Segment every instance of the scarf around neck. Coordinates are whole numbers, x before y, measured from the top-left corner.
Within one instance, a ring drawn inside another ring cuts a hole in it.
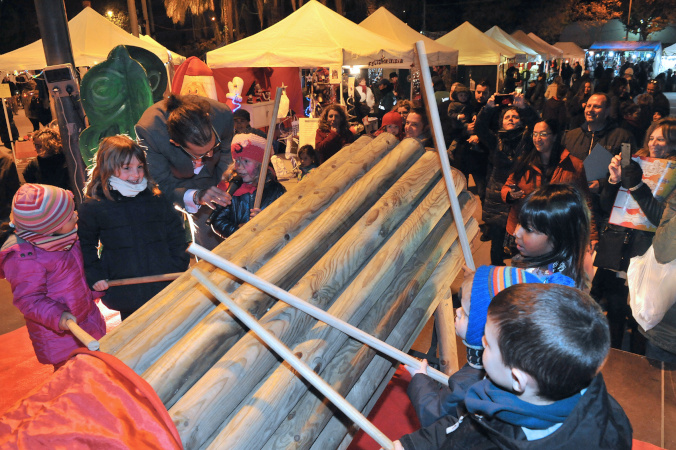
[[[131,183],[127,181],[124,181],[115,176],[111,176],[108,181],[110,188],[117,191],[122,195],[126,197],[134,197],[147,188],[147,179],[144,177],[142,181],[138,183]]]
[[[568,398],[557,401],[549,405],[535,405],[522,400],[514,394],[500,388],[487,378],[471,386],[466,395],[465,404],[469,412],[499,419],[501,421],[517,426],[525,427],[531,429],[545,429],[564,422],[577,404],[581,397],[580,392]]]
[[[16,231],[17,236],[33,245],[46,251],[69,251],[78,239],[77,228],[75,228],[68,233],[61,235],[49,235],[41,234],[29,231]]]

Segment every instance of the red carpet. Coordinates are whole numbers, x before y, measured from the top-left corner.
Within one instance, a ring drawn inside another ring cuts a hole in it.
[[[19,400],[40,388],[50,377],[53,373],[53,366],[39,363],[35,355],[32,344],[28,335],[27,328],[24,326],[18,329],[0,336],[0,347],[2,351],[0,358],[0,416]],[[108,309],[102,303],[98,302],[99,307],[106,320],[108,332],[120,324],[119,313]]]

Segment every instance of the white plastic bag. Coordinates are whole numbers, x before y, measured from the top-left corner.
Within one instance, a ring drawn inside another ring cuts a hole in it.
[[[676,302],[676,260],[666,264],[660,264],[655,258],[652,244],[644,255],[631,258],[627,273],[627,277],[630,296],[630,304],[634,318],[646,331],[657,325],[662,319],[665,314]]]

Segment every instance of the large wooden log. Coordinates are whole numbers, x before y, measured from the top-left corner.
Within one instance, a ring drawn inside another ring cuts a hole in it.
[[[390,151],[394,142],[388,139],[376,139],[362,148],[362,152],[353,156],[353,161],[346,162],[340,166],[340,171],[329,175],[313,192],[294,203],[290,202],[286,205],[287,211],[265,229],[257,233],[256,245],[252,245],[250,237],[247,244],[241,241],[241,248],[232,258],[233,262],[256,270],[274,255],[315,218],[342,193],[346,191],[353,181],[360,177]],[[139,373],[144,373],[162,355],[198,322],[214,309],[214,301],[197,289],[190,289],[187,295],[181,295],[185,290],[196,285],[192,284],[179,291],[180,301],[172,303],[171,309],[159,307],[160,311],[152,318],[162,326],[146,327],[128,341],[123,349],[117,352],[116,356]],[[340,224],[346,220],[341,216],[335,216],[331,227],[326,227],[317,247],[320,251],[315,254],[306,250],[301,261],[308,265],[321,256],[322,246],[334,242],[340,233],[341,229]],[[295,265],[281,266],[277,267],[277,276],[271,280],[289,288],[298,278],[285,278]],[[238,285],[230,276],[219,271],[212,279],[220,288],[229,292],[233,291]],[[285,203],[286,194],[259,215],[263,215],[272,207],[274,212]],[[374,201],[378,196],[377,190],[367,191],[366,200]],[[214,271],[214,267],[201,261],[198,266],[201,270]],[[216,249],[221,249],[231,241],[227,240]],[[233,236],[237,235],[244,230],[239,230]],[[172,296],[171,292],[163,291]],[[188,282],[195,283],[187,278]]]
[[[405,250],[397,251],[397,242],[404,246],[405,240],[394,234],[388,243],[394,243],[389,250],[385,244],[379,252],[379,256],[390,256],[395,277],[383,277],[378,283],[378,273],[367,266],[360,272],[373,279],[371,286],[362,287],[372,292],[361,301],[359,293],[353,291],[362,285],[357,279],[350,285],[329,309],[329,313],[359,326],[361,330],[379,337],[389,325],[394,325],[399,317],[457,237],[457,231],[453,225],[451,216],[447,213],[417,249],[415,255],[405,261]],[[211,444],[212,448],[227,446],[231,448],[258,448],[264,443],[298,400],[307,390],[302,381],[282,364],[268,379],[264,386],[252,392],[247,402],[237,415],[228,420],[228,424]],[[319,322],[293,350],[321,374],[348,338],[334,328]],[[313,420],[305,415],[306,409],[300,408],[292,421],[285,421],[294,432]],[[472,200],[462,212],[469,218],[476,203]],[[367,324],[362,320],[368,310],[368,315],[376,317]],[[380,264],[382,259],[374,257],[369,264]],[[402,225],[396,233],[402,235],[406,225]],[[295,442],[296,432],[286,434]],[[472,197],[465,193],[463,200],[467,203]],[[247,433],[250,429],[260,430],[254,435]],[[276,439],[280,446],[286,445]],[[262,403],[257,399],[266,399]]]
[[[450,295],[450,282],[460,270],[464,261],[460,244],[456,241],[444,258],[393,331],[386,340],[389,344],[405,349],[409,349],[426,323],[434,312],[439,301]],[[394,370],[392,362],[363,347],[363,351],[375,355],[345,398],[367,416]],[[318,450],[339,448],[344,438],[348,444],[357,430],[338,413],[322,404],[318,404],[311,415],[321,415],[326,414],[330,419],[310,448]],[[468,237],[472,237],[478,232],[478,224],[471,218],[466,227]],[[346,436],[349,430],[351,435]]]
[[[259,324],[256,319],[237,305],[224,291],[220,290],[208,280],[206,274],[198,269],[194,269],[190,272],[220,301],[227,306],[232,313],[263,340],[267,346],[271,348],[296,370],[300,373],[305,380],[309,382],[345,414],[362,428],[378,443],[384,448],[388,450],[394,449],[392,441],[388,438],[366,418],[333,389],[283,343]]]
[[[364,164],[367,170],[397,143],[392,139],[384,139],[377,142],[368,137],[362,137],[336,154],[295,186],[227,239],[213,251],[231,261],[238,252],[250,248],[251,240],[268,227],[275,224],[281,216],[291,212],[292,206],[308,197],[315,197],[317,203],[303,204],[306,215],[298,216],[299,222],[295,228],[301,229],[328,206],[330,202],[350,186],[354,180],[344,177],[341,184],[326,192],[318,189],[332,174],[343,171],[342,167],[352,161]],[[175,319],[190,323],[198,320],[215,307],[215,303],[208,297],[197,291],[197,295],[182,295],[181,293],[194,294],[195,281],[187,274],[167,287],[101,340],[102,351],[116,355],[120,348],[127,347],[130,342],[135,339],[147,347],[152,347],[157,341],[166,342],[165,336],[161,333],[148,335],[148,324]],[[248,259],[242,265],[264,264],[265,258],[249,252]],[[187,317],[175,311],[177,305],[184,305],[191,314]],[[201,262],[197,267],[203,270],[213,270],[213,266]],[[358,158],[365,153],[375,159],[370,162]],[[122,359],[133,368],[134,362],[122,354]],[[377,147],[376,151],[364,151],[366,146]],[[162,328],[171,329],[171,323]],[[270,249],[261,249],[269,253]]]
[[[427,153],[343,236],[299,282],[289,293],[325,309],[354,274],[409,212],[414,203],[439,176],[437,155]],[[225,355],[212,370],[207,373],[171,408],[170,412],[186,445],[191,446],[208,438],[248,392],[265,374],[277,359],[259,341],[255,335],[249,334],[240,339]],[[283,341],[292,343],[302,336],[314,320],[302,312],[283,304],[277,304],[261,319],[261,323]],[[203,397],[215,400],[208,405],[204,404]],[[349,195],[346,201],[351,202],[356,200]],[[428,210],[431,204],[427,204],[423,210]]]
[[[285,280],[284,276],[290,269],[306,266],[324,253],[320,250],[333,241],[328,237],[339,233],[341,228],[352,224],[356,216],[362,217],[366,209],[382,196],[383,191],[392,185],[412,162],[419,158],[423,151],[419,144],[410,139],[395,148],[326,210],[265,264],[257,273],[260,277],[285,289],[291,280]],[[183,395],[239,338],[244,331],[240,324],[220,307],[210,313],[195,327],[184,335],[180,340],[142,375],[152,385],[166,405],[171,405]],[[250,286],[244,284],[231,295],[238,304],[258,318],[273,302],[269,296]],[[216,419],[211,414],[199,428],[205,430],[207,421]],[[314,291],[309,290],[307,295],[298,296],[302,298],[310,298]],[[260,237],[265,240],[269,238],[267,233]],[[384,217],[385,222],[393,219]]]

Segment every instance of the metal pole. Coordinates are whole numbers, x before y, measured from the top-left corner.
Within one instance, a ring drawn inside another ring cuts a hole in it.
[[[627,22],[626,33],[625,40],[628,41],[629,28],[630,22],[631,11],[632,5],[632,0],[630,0],[629,5],[628,15]]]
[[[86,167],[79,150],[79,134],[86,127],[83,119],[85,115],[80,101],[78,80],[75,80],[75,89],[66,97],[58,97],[51,93],[54,104],[69,175],[69,180],[76,204],[79,205],[83,200],[83,192],[86,181]],[[47,65],[71,64],[75,68],[64,2],[55,0],[35,0],[36,11]]]
[[[65,8],[64,1],[52,0],[35,0],[35,4],[39,28],[46,59],[47,65],[65,64],[68,63],[75,67]]]

